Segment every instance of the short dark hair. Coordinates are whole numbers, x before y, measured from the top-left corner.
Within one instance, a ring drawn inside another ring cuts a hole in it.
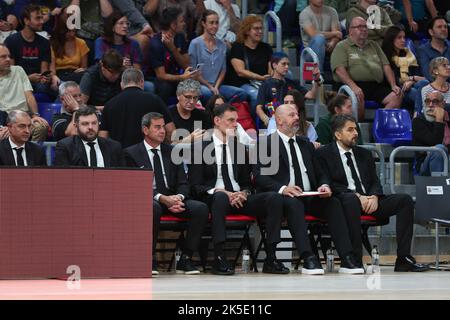
[[[335,109],[335,107],[341,108],[350,97],[343,94],[338,94],[330,100],[327,106],[329,113],[333,115],[336,114]]]
[[[151,112],[146,114],[142,117],[141,126],[142,127],[148,127],[151,125],[151,121],[154,120],[163,119],[164,117],[161,113],[155,112]]]
[[[169,30],[172,23],[175,22],[182,13],[182,12],[181,8],[175,7],[168,7],[162,11],[160,22],[160,28],[165,31]]]
[[[270,64],[272,67],[273,69],[273,64],[278,64],[283,58],[289,59],[288,55],[285,52],[279,51],[273,53],[270,60]]]
[[[447,25],[447,21],[445,17],[441,16],[440,17],[439,15],[431,19],[427,26],[427,31],[431,30],[433,29],[435,24],[437,20],[444,20],[446,23]]]
[[[225,103],[214,107],[213,112],[213,117],[221,117],[225,114],[224,113],[228,111],[237,112],[237,111],[236,107],[228,103]]]
[[[350,121],[356,124],[356,119],[351,115],[341,114],[343,115],[337,115],[333,116],[331,124],[331,127],[333,134],[338,131],[342,129],[348,121]]]
[[[41,12],[41,6],[34,4],[28,4],[22,11],[21,16],[23,24],[24,24],[24,20],[25,18],[29,20],[31,19],[31,13],[34,12]]]
[[[123,58],[122,56],[117,50],[113,49],[108,49],[103,55],[101,59],[101,60],[103,67],[115,72],[121,72],[123,69]]]
[[[94,107],[85,105],[81,106],[80,107],[75,113],[75,117],[74,119],[75,123],[78,123],[81,116],[88,116],[93,114],[97,115],[96,116],[98,120],[98,116],[97,111]]]

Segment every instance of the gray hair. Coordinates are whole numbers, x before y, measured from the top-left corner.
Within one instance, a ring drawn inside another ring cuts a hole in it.
[[[12,110],[14,111],[10,111],[7,117],[6,122],[8,124],[12,124],[16,122],[17,121],[17,117],[23,116],[30,117],[29,114],[21,110]]]
[[[59,87],[59,96],[63,96],[68,88],[73,87],[79,87],[79,85],[74,81],[65,81],[67,82],[62,82]]]
[[[164,118],[164,117],[161,113],[155,112],[151,112],[146,114],[142,117],[141,126],[142,127],[149,127],[151,123],[152,120],[156,120]]]
[[[132,68],[127,68],[122,74],[121,81],[123,86],[127,86],[131,84],[139,84],[139,83],[144,81],[144,76],[141,70],[131,67]]]
[[[443,64],[449,64],[449,60],[445,57],[442,56],[438,57],[437,57],[431,60],[429,64],[429,71],[432,79],[435,80],[436,78],[436,76],[433,71]]]
[[[183,94],[187,92],[197,92],[198,95],[200,95],[200,82],[196,80],[191,79],[187,79],[187,80],[182,81],[178,84],[176,94],[178,96]]]

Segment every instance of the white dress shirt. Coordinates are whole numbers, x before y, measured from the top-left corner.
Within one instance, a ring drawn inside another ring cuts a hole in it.
[[[215,149],[215,154],[217,170],[217,178],[216,182],[215,187],[207,191],[208,194],[213,194],[216,189],[225,189],[224,181],[223,180],[221,167],[222,163],[222,145],[224,144],[221,139],[218,138],[214,132],[213,136],[213,141]],[[233,168],[230,149],[227,141],[227,166],[229,175],[233,188],[235,192],[241,191],[239,185],[235,179],[233,172]]]
[[[160,161],[163,174],[164,183],[167,189],[169,189],[168,182],[167,184],[167,179],[164,166],[164,161],[162,161],[162,158],[161,145],[158,145],[158,146],[154,148],[151,146],[144,140],[144,145],[148,155],[152,168],[154,168],[154,155],[153,151],[150,150],[155,149],[157,148]],[[154,200],[159,201],[160,198],[162,194],[158,193],[159,194],[154,195]],[[156,187],[156,180],[154,177],[153,182],[153,188],[155,191]],[[180,199],[184,200],[184,195],[180,194],[177,194],[182,198]]]
[[[27,159],[26,155],[25,144],[21,146],[16,145],[11,139],[9,136],[9,142],[13,151],[14,161],[15,159],[16,166],[18,165],[17,160],[17,153],[15,149],[16,148],[23,148],[22,152],[22,156],[24,164],[24,166],[28,166]]]
[[[98,143],[98,139],[96,139],[91,142],[95,143],[94,148],[94,149],[96,153],[97,163],[97,167],[105,167],[104,165],[104,161],[102,153]],[[91,148],[88,144],[88,141],[86,141],[82,140],[82,141],[84,145],[87,157],[88,162],[88,166],[91,166],[90,152]]]
[[[356,191],[356,186],[354,180],[352,176],[350,167],[347,163],[347,157],[345,154],[346,152],[350,152],[353,163],[355,167],[356,172],[361,183],[361,187],[365,194],[366,191],[362,183],[361,178],[353,151],[352,149],[348,150],[348,151],[343,149],[338,142],[336,142],[340,155],[341,161],[342,161],[347,180],[348,184],[348,189],[354,191]]]
[[[299,163],[301,173],[302,177],[303,187],[303,191],[311,191],[311,185],[307,174],[307,170],[303,160],[302,154],[299,147],[295,136],[291,139],[294,139],[294,146]],[[288,186],[294,186],[295,184],[295,177],[294,168],[291,155],[289,141],[291,138],[280,132],[281,131],[277,130],[278,135],[280,136],[285,148],[287,152],[289,163],[289,168],[290,180]],[[282,194],[283,191],[287,186],[280,187],[279,193]]]

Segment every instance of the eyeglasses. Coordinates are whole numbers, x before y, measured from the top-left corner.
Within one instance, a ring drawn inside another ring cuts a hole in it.
[[[437,105],[442,103],[443,101],[444,100],[436,99],[425,99],[424,101],[426,105],[429,105],[430,103],[434,105]]]
[[[199,96],[195,96],[185,95],[183,93],[183,97],[187,100],[196,101],[199,99]]]
[[[354,26],[350,27],[350,28],[362,30],[366,30],[368,29],[367,25],[357,25],[359,26]]]
[[[250,29],[257,31],[262,31],[263,29],[263,27],[253,27]]]

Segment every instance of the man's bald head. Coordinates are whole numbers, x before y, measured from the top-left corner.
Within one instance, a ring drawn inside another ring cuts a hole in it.
[[[297,108],[293,105],[283,104],[276,109],[275,116],[277,127],[283,134],[290,136],[294,136],[298,132],[299,128],[299,117]]]

